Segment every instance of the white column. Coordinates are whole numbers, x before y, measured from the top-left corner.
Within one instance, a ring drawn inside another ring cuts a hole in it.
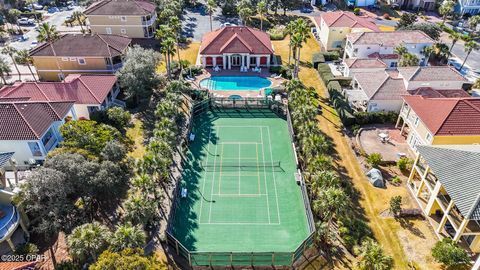
[[[224,70],[227,69],[226,64],[227,60],[227,56],[225,55],[221,56],[223,57],[223,66],[222,67]]]
[[[457,230],[455,235],[453,239],[455,241],[459,241],[461,236],[463,233],[467,225],[469,220],[468,219],[464,217],[464,218],[461,224],[460,225],[459,229]]]
[[[269,54],[267,57],[267,67],[270,67],[270,62],[271,58],[270,60],[271,56]]]
[[[245,61],[245,55],[241,55],[241,67],[242,67],[246,64],[244,63]]]
[[[250,68],[250,55],[247,55],[247,67]]]
[[[201,62],[203,67],[206,67],[206,60],[205,56],[202,56],[201,58]]]
[[[256,66],[259,67],[260,65],[260,56],[256,56]]]
[[[216,56],[213,56],[215,57],[211,57],[213,58],[212,61],[213,67],[217,66],[216,65]]]
[[[230,70],[231,69],[232,59],[232,55],[228,55],[229,60],[228,63],[228,69]]]
[[[429,215],[430,212],[437,197],[439,193],[441,186],[440,182],[437,182],[432,192],[426,207],[424,212],[425,212],[426,215]]]
[[[15,251],[15,246],[11,240],[11,238],[9,237],[6,239],[9,246],[14,253]]]

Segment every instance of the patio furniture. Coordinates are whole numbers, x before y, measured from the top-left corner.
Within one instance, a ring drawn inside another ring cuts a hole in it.
[[[189,139],[190,141],[194,141],[195,137],[195,134],[194,133],[190,133]]]
[[[272,78],[276,79],[282,79],[283,78],[281,74],[279,75],[277,75]]]
[[[181,196],[182,198],[186,198],[187,194],[187,189],[186,188],[182,188],[181,192]]]
[[[221,69],[217,66],[215,66],[213,70],[216,72],[219,72]]]
[[[389,134],[384,132],[380,132],[378,135],[379,138],[381,139],[382,143],[388,142],[389,140]]]

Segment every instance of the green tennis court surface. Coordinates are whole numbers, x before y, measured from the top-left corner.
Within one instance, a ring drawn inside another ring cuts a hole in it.
[[[188,251],[201,252],[292,252],[310,235],[300,187],[296,184],[295,177],[296,168],[295,159],[287,127],[287,122],[268,110],[248,111],[223,110],[225,111],[210,111],[195,118],[192,131],[196,136],[190,147],[187,157],[189,162],[185,165],[181,186],[188,190],[186,198],[178,198],[175,214],[171,226],[173,235]]]

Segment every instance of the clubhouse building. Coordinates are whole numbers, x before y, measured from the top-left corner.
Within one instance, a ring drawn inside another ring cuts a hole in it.
[[[218,67],[224,69],[240,68],[269,67],[272,63],[274,50],[268,34],[259,30],[242,26],[227,26],[208,33],[203,37],[199,55],[199,59],[202,66],[206,68],[211,67]]]

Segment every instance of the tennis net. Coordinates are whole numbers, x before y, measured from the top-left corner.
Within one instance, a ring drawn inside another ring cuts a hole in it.
[[[205,162],[201,164],[202,168],[207,171],[251,171],[264,170],[266,167],[268,170],[275,169],[281,169],[281,165],[280,161],[270,162],[249,162],[229,161],[227,162],[223,161],[221,162],[209,163],[205,163]]]

